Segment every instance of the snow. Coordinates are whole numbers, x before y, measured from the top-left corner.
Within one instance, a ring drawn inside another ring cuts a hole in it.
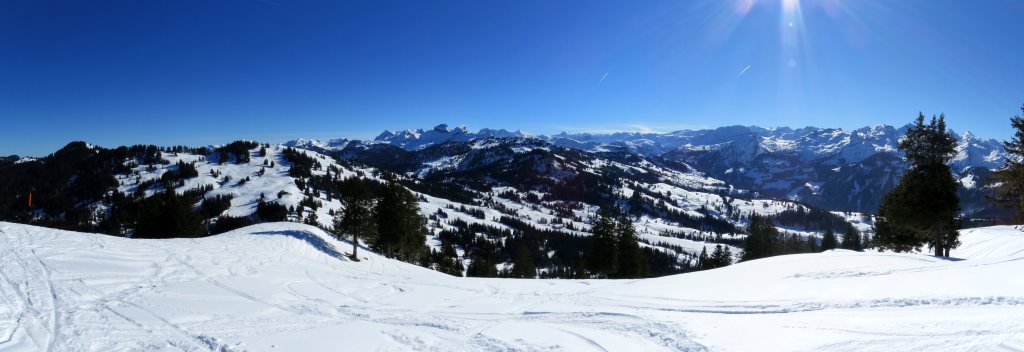
[[[966,229],[961,231],[961,245],[951,251],[951,257],[966,259],[1010,258],[1024,257],[1024,232],[1020,226],[992,226],[994,227]]]
[[[458,278],[381,257],[361,248],[359,263],[346,258],[351,246],[314,227],[291,223],[261,224],[202,239],[136,240],[0,222],[0,351],[235,351],[438,350],[487,351],[497,350],[646,351],[713,350],[717,351],[784,350],[1011,350],[1024,348],[1024,280],[1016,280],[1024,266],[1024,233],[1009,226],[964,230],[961,247],[952,253],[963,260],[945,260],[918,254],[863,253],[844,251],[774,257],[702,272],[642,280],[530,280]]]
[[[286,160],[283,154],[285,146],[271,145],[266,151],[266,156],[262,157],[257,154],[256,149],[250,150],[250,161],[246,163],[212,163],[203,156],[186,153],[163,153],[162,158],[168,161],[167,165],[152,165],[154,171],[148,171],[149,165],[139,165],[133,168],[130,174],[115,175],[119,182],[118,191],[127,194],[135,192],[141,182],[158,181],[164,173],[174,168],[177,162],[195,163],[199,177],[184,179],[184,185],[176,188],[178,193],[206,185],[213,186],[213,190],[205,194],[207,198],[219,195],[232,195],[231,206],[224,214],[230,216],[247,216],[254,213],[258,202],[261,198],[288,206],[297,207],[305,196],[288,172],[291,163]],[[325,175],[329,166],[333,166],[340,171],[339,178],[355,177],[360,173],[365,178],[374,178],[374,169],[342,166],[330,157],[311,151],[301,152],[314,158],[324,167],[320,170],[311,170],[314,175]],[[322,194],[315,199],[324,205],[316,210],[318,222],[325,226],[330,226],[332,218],[328,213],[332,210],[339,211],[342,207],[340,201],[336,199],[326,200],[327,194]],[[148,187],[145,192],[148,197],[164,189],[161,187]],[[306,217],[314,211],[307,208],[302,216]],[[273,167],[263,164],[264,160],[275,163]],[[215,171],[219,175],[215,178],[210,171]],[[248,177],[249,181],[239,182]]]

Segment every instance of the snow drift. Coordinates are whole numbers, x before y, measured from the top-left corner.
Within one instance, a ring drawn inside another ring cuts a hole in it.
[[[262,224],[203,239],[133,240],[0,222],[0,350],[105,351],[233,351],[502,350],[657,351],[702,350],[931,350],[1024,349],[1024,262],[1024,233],[1009,227],[964,230],[962,247],[952,253],[963,260],[944,260],[922,255],[836,251],[763,259],[716,270],[645,280],[525,280],[458,278],[391,260],[361,249],[359,263],[345,258],[352,246],[316,228],[292,223]]]

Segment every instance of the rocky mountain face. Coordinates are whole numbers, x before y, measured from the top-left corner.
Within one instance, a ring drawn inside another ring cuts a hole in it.
[[[754,191],[760,196],[798,201],[824,208],[841,211],[874,212],[886,192],[895,185],[905,166],[897,146],[907,127],[875,126],[848,131],[840,129],[808,127],[796,129],[731,126],[705,130],[689,130],[666,133],[614,133],[610,134],[564,133],[548,136],[529,136],[517,131],[483,129],[473,134],[464,127],[452,128],[442,124],[430,130],[386,131],[371,141],[290,141],[288,145],[328,153],[340,153],[341,158],[361,160],[390,170],[428,175],[433,168],[468,170],[476,167],[473,163],[505,158],[511,162],[522,153],[492,154],[482,157],[474,146],[488,140],[513,148],[550,149],[555,147],[605,155],[636,156],[664,167],[686,172],[697,171],[709,177],[721,180],[736,188]],[[956,179],[960,181],[963,212],[970,217],[996,217],[1004,215],[1003,210],[992,207],[986,198],[986,180],[991,171],[1000,167],[1005,157],[1001,143],[993,139],[984,139],[967,132],[955,135],[959,139],[958,153],[952,164]]]

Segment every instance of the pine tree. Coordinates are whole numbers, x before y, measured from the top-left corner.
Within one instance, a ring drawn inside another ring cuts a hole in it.
[[[485,254],[477,253],[466,270],[467,276],[474,277],[497,277],[498,275],[497,269],[495,265],[495,261],[493,257],[493,253],[489,253]]]
[[[806,242],[805,244],[807,253],[817,253],[821,251],[819,247],[818,246],[817,239],[813,236],[807,236]]]
[[[618,271],[618,258],[619,252],[617,247],[616,228],[616,224],[614,219],[608,211],[602,211],[598,218],[592,226],[592,231],[590,251],[586,257],[587,269],[592,273],[605,278],[609,277]]]
[[[317,213],[314,211],[310,213],[310,215],[305,218],[304,223],[304,224],[314,226],[320,226]]]
[[[615,277],[620,278],[638,278],[647,276],[649,272],[648,265],[644,254],[639,245],[635,228],[631,220],[627,217],[621,217],[616,225],[618,253],[618,268]]]
[[[712,253],[708,261],[710,262],[708,269],[719,268],[727,266],[732,264],[732,255],[728,247],[724,246],[720,244],[716,244],[715,250]]]
[[[750,224],[747,229],[747,236],[744,240],[744,250],[740,260],[744,261],[768,257],[778,254],[782,239],[777,229],[769,218],[753,214],[750,219]]]
[[[344,210],[336,215],[334,225],[336,233],[340,236],[346,233],[351,234],[353,247],[351,257],[353,261],[358,261],[357,253],[360,237],[372,241],[373,238],[377,237],[378,232],[377,223],[373,211],[373,201],[369,196],[368,192],[364,189],[356,187],[356,189],[352,189],[343,200]]]
[[[518,241],[515,252],[516,258],[515,262],[513,263],[512,276],[518,278],[533,278],[536,276],[536,272],[533,261],[532,254],[527,246],[522,241]]]
[[[192,211],[192,202],[184,196],[179,195],[173,190],[168,190],[145,199],[139,206],[139,216],[134,232],[134,237],[145,238],[190,237],[198,237],[207,233],[203,228],[204,219],[201,215]]]
[[[412,263],[418,262],[429,253],[425,243],[426,229],[425,220],[419,213],[419,206],[416,197],[404,187],[390,179],[381,190],[381,194],[374,211],[377,224],[378,235],[372,243],[375,249],[389,258],[395,258]]]
[[[447,241],[443,241],[442,247],[441,251],[431,250],[429,262],[421,266],[432,267],[436,270],[450,275],[459,277],[463,276],[464,269],[457,252],[452,244]]]
[[[804,244],[800,237],[796,234],[791,234],[785,238],[784,243],[784,249],[782,250],[782,254],[789,254],[802,253],[806,246]]]
[[[830,228],[826,230],[826,231],[822,238],[821,246],[821,250],[824,251],[832,250],[837,248],[837,238],[835,235],[833,230]]]
[[[707,253],[707,247],[705,246],[702,250],[698,258],[697,266],[698,270],[703,270],[710,269],[712,266],[709,260],[710,259]]]
[[[996,193],[992,198],[995,202],[1016,209],[1016,220],[1017,224],[1024,223],[1024,119],[1020,115],[1011,116],[1011,125],[1015,131],[1013,137],[1003,143],[1007,155],[1002,169],[995,171],[990,178],[990,182]],[[1020,109],[1024,113],[1024,105]]]
[[[948,164],[956,152],[956,140],[947,132],[943,114],[932,118],[930,124],[924,124],[924,114],[920,114],[899,146],[908,164],[908,169],[895,188],[886,194],[879,209],[880,221],[876,221],[876,236],[873,243],[879,247],[900,251],[919,248],[926,243],[932,247],[936,256],[948,255],[949,249],[958,245],[958,227],[959,200],[957,194],[957,184],[952,175],[952,170]]]
[[[841,248],[849,250],[858,251],[862,251],[861,244],[861,236],[860,232],[851,226],[847,226],[842,238]]]

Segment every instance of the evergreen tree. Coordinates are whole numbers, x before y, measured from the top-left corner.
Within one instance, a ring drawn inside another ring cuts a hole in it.
[[[825,233],[822,238],[821,246],[821,250],[824,251],[832,250],[837,248],[837,243],[838,241],[832,229],[827,229]]]
[[[995,171],[990,178],[990,183],[995,191],[992,199],[996,202],[1016,209],[1016,220],[1017,224],[1024,223],[1024,119],[1020,115],[1011,116],[1011,125],[1014,130],[1014,135],[1010,140],[1002,142],[1007,155],[1002,169]],[[1024,105],[1020,109],[1024,113]]]
[[[351,189],[343,200],[344,210],[336,215],[334,223],[335,231],[339,237],[346,233],[351,234],[353,247],[351,257],[353,261],[358,261],[357,251],[360,237],[372,241],[376,236],[378,232],[377,223],[373,213],[373,202],[366,189]]]
[[[957,245],[959,202],[957,194],[957,184],[952,175],[952,171],[948,164],[956,152],[956,141],[946,129],[944,114],[937,118],[933,117],[930,124],[924,124],[924,114],[920,114],[899,145],[909,167],[895,188],[886,194],[879,209],[880,224],[876,221],[876,234],[874,245],[898,251],[919,248],[926,244],[932,247],[936,256],[948,255],[949,249]]]
[[[817,253],[821,251],[821,250],[818,245],[817,240],[814,236],[808,236],[805,244],[806,246],[806,252],[809,253]]]
[[[790,234],[789,236],[785,236],[784,244],[784,248],[781,250],[781,254],[787,254],[802,253],[806,247],[805,243],[801,239],[797,234]]]
[[[727,266],[732,264],[732,255],[728,247],[724,246],[720,244],[716,244],[715,249],[710,256],[709,261],[710,263],[708,269],[719,268]]]
[[[466,271],[468,276],[473,277],[497,277],[498,275],[497,269],[495,265],[495,261],[493,257],[493,253],[488,254],[478,254],[474,256]]]
[[[617,247],[616,228],[616,224],[614,219],[608,211],[602,211],[598,218],[592,226],[592,231],[590,251],[586,257],[587,270],[601,277],[608,278],[618,271],[618,256],[619,252]]]
[[[515,262],[513,263],[512,276],[518,278],[533,278],[536,276],[536,272],[531,252],[527,246],[522,241],[518,241],[515,252],[516,258]]]
[[[896,224],[891,223],[884,217],[879,216],[874,223],[874,232],[873,242],[878,247],[892,250],[896,252],[906,252],[921,248],[921,244],[917,237],[904,235],[912,232],[912,230],[898,227]],[[879,210],[879,214],[887,214],[888,212],[886,203],[884,201]]]
[[[618,266],[615,277],[620,278],[637,278],[647,276],[649,272],[647,261],[639,245],[635,228],[631,220],[627,217],[621,217],[616,225],[618,254]]]
[[[702,250],[698,258],[697,267],[699,270],[703,270],[710,269],[712,266],[709,261],[710,259],[707,253],[707,247],[705,246]]]
[[[316,211],[312,211],[309,216],[308,216],[304,219],[303,223],[307,225],[315,226],[319,227],[320,225]]]
[[[198,237],[206,234],[203,228],[203,217],[199,214],[192,211],[193,204],[189,197],[179,195],[173,190],[168,190],[159,194],[154,195],[142,201],[139,211],[138,221],[135,227],[134,237],[145,238],[192,237]]]
[[[750,219],[751,222],[747,229],[747,236],[744,240],[744,250],[740,260],[744,261],[768,257],[778,254],[781,240],[779,232],[769,218],[753,214]]]
[[[378,234],[372,244],[377,251],[385,256],[413,263],[419,262],[423,256],[429,253],[425,243],[426,230],[425,220],[419,213],[419,207],[416,197],[404,187],[391,179],[381,189],[381,194],[375,208]]]
[[[262,200],[257,202],[256,212],[257,220],[265,222],[271,222],[286,221],[289,209],[282,204],[277,203],[273,201],[271,202],[266,202]]]
[[[464,267],[462,263],[459,259],[457,252],[450,242],[443,242],[441,251],[431,250],[431,260],[433,263],[436,270],[450,275],[459,277],[463,276]]]
[[[842,238],[841,248],[849,250],[860,251],[862,250],[861,243],[862,245],[860,232],[851,226],[848,226],[843,235]]]
[[[459,258],[458,254],[454,247],[449,243],[442,247],[442,254],[447,258],[449,258],[451,264],[450,269],[446,272],[451,275],[459,277],[463,276],[464,270],[463,262]]]

